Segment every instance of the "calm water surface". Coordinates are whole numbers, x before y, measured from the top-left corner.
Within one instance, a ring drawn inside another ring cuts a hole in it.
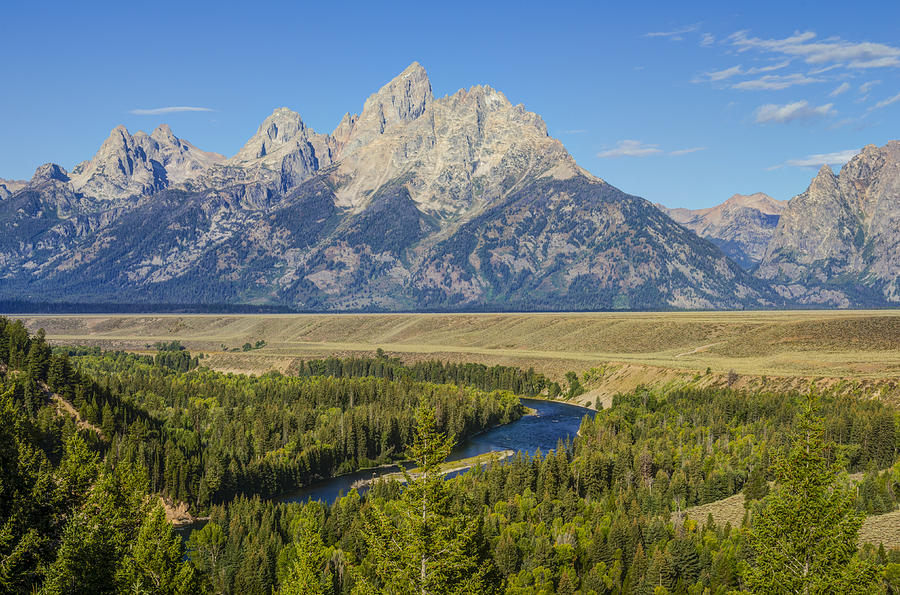
[[[559,440],[574,439],[585,415],[593,416],[595,412],[586,408],[559,402],[522,398],[522,404],[536,412],[532,415],[524,416],[517,421],[476,435],[457,445],[447,460],[454,461],[494,451],[511,450],[533,455],[537,450],[545,453],[556,448]],[[308,486],[279,500],[286,502],[305,502],[309,500],[321,500],[331,505],[340,495],[348,493],[355,482],[400,471],[396,464],[372,470],[360,471],[328,479]],[[182,527],[177,530],[186,539],[191,530],[201,528],[206,522],[201,521]],[[368,489],[364,487],[357,490],[362,493]]]
[[[511,450],[533,455],[538,449],[543,453],[556,448],[559,440],[574,439],[583,417],[587,415],[593,416],[595,412],[586,408],[559,402],[531,399],[521,399],[523,404],[536,412],[517,421],[476,435],[457,445],[447,460],[454,461],[494,451]],[[312,484],[281,499],[290,502],[304,502],[310,500],[321,500],[329,504],[333,503],[339,495],[348,493],[355,482],[396,472],[400,469],[393,465],[387,467],[351,473]]]

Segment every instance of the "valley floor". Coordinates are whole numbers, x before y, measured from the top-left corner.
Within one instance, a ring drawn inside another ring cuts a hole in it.
[[[32,331],[43,328],[54,343],[87,344],[138,351],[152,348],[153,342],[179,340],[191,350],[207,353],[206,365],[221,371],[260,373],[273,369],[287,370],[300,359],[333,355],[370,354],[379,348],[408,360],[427,358],[529,367],[561,380],[567,371],[588,372],[587,393],[578,399],[582,403],[608,402],[612,394],[642,385],[659,386],[690,383],[697,386],[730,385],[736,388],[799,389],[809,385],[900,401],[900,310],[869,311],[764,311],[740,312],[424,314],[183,315],[20,315]],[[265,340],[265,347],[241,352],[242,344]]]

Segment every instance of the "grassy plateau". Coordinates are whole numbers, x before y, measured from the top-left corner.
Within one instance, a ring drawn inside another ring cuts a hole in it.
[[[275,368],[286,372],[297,360],[332,355],[370,354],[379,348],[408,360],[430,358],[532,367],[559,380],[570,370],[587,375],[588,393],[580,398],[582,404],[608,400],[614,392],[630,390],[639,385],[662,386],[689,383],[704,385],[728,383],[736,388],[788,390],[816,382],[818,386],[900,401],[900,311],[772,311],[732,312],[608,313],[198,315],[19,315],[33,331],[43,327],[52,343],[83,344],[140,351],[151,349],[154,342],[177,339],[192,350],[209,354],[205,364],[222,371],[261,373]],[[266,346],[241,352],[242,344],[265,340]]]

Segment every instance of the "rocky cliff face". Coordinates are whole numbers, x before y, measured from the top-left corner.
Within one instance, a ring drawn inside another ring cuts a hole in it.
[[[28,183],[23,180],[12,180],[0,179],[0,200],[7,198],[13,193],[23,188]]]
[[[661,205],[657,205],[673,219],[698,235],[715,243],[722,251],[747,270],[752,269],[763,257],[787,202],[777,200],[763,193],[756,193],[751,195],[736,194],[723,203],[714,207],[694,210],[681,208],[670,209]]]
[[[425,70],[416,62],[366,100],[359,115],[346,115],[330,135],[308,129],[298,114],[286,108],[275,109],[236,155],[228,159],[201,151],[162,128],[149,135],[116,128],[94,159],[79,166],[70,174],[51,172],[0,202],[0,221],[7,239],[0,243],[0,277],[5,279],[0,297],[104,302],[227,303],[277,303],[308,310],[506,308],[529,309],[680,308],[723,308],[776,305],[779,299],[762,281],[749,275],[712,244],[674,222],[645,200],[622,192],[581,169],[539,117],[488,86],[477,86],[435,99]]]
[[[223,162],[221,166],[212,168],[203,181],[212,187],[225,187],[235,183],[259,183],[275,192],[284,192],[309,178],[321,169],[328,166],[333,162],[335,143],[331,135],[320,135],[305,126],[299,114],[287,108],[279,108],[263,121],[255,135],[248,140],[235,156]]]
[[[339,164],[333,177],[340,206],[357,210],[364,208],[372,194],[388,180],[403,179],[411,199],[422,211],[440,218],[454,218],[505,195],[519,179],[540,176],[554,168],[558,177],[570,177],[580,170],[558,140],[548,137],[546,126],[539,116],[509,102],[503,94],[487,86],[477,86],[434,100],[429,80],[422,67],[415,62],[393,81],[368,98],[359,117],[351,117],[346,131],[336,130],[335,135],[346,135],[337,155]]]
[[[197,177],[213,164],[223,161],[223,156],[198,149],[188,142],[175,136],[167,125],[162,125],[149,135],[140,130],[132,136],[124,126],[114,128],[93,159],[84,162],[75,167],[71,174],[72,187],[77,192],[90,197],[107,200],[122,199],[137,195],[147,195]]]
[[[822,167],[806,191],[790,200],[756,273],[759,277],[771,282],[782,295],[802,303],[838,306],[895,304],[900,302],[900,141],[891,141],[882,147],[867,146],[835,175],[827,165]]]

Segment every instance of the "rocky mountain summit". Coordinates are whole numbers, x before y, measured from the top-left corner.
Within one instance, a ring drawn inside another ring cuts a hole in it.
[[[756,193],[749,195],[736,194],[717,206],[703,209],[667,208],[661,205],[657,205],[673,219],[698,235],[715,243],[722,251],[747,270],[752,269],[763,257],[787,202],[777,200],[763,193]]]
[[[12,180],[0,179],[0,200],[7,198],[13,193],[24,187],[27,183],[27,181],[21,180]]]
[[[891,141],[882,147],[867,145],[835,175],[828,165],[822,167],[805,192],[790,200],[761,261],[756,275],[770,282],[782,296],[800,303],[843,307],[900,303],[900,141]]]
[[[331,133],[319,133],[306,126],[298,112],[277,108],[232,158],[201,151],[162,126],[149,135],[116,127],[94,157],[68,172],[57,166],[44,166],[31,181],[0,201],[0,298],[47,301],[207,304],[274,304],[309,310],[761,308],[780,304],[782,299],[711,243],[675,222],[646,200],[624,193],[581,169],[559,141],[549,136],[543,119],[488,86],[475,86],[444,97],[435,97],[425,69],[415,62],[366,100],[359,115],[346,114]]]
[[[141,130],[131,135],[123,125],[114,128],[93,159],[81,163],[72,170],[70,178],[74,191],[89,197],[113,201],[139,195],[148,195],[199,176],[210,166],[224,160],[224,156],[199,150],[190,143],[175,136],[168,125],[163,124],[149,135]]]

